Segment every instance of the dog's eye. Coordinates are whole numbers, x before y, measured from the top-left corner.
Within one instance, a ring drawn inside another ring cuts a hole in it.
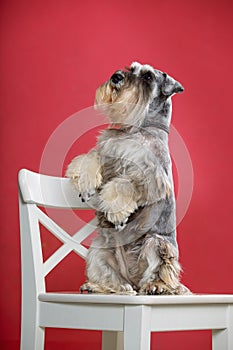
[[[145,72],[147,73],[144,73],[142,77],[143,77],[144,80],[149,81],[153,80],[153,73],[149,72]]]

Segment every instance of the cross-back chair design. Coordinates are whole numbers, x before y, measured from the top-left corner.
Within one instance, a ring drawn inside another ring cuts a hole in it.
[[[69,293],[54,293],[46,291],[45,277],[57,264],[72,251],[85,259],[88,250],[82,245],[83,240],[95,230],[95,221],[86,224],[72,237],[43,212],[39,207],[83,209],[92,209],[86,204],[81,202],[68,179],[43,175],[23,169],[19,172],[19,194],[22,270],[22,299],[21,350],[44,350],[44,332],[46,327],[99,330],[103,331],[102,342],[102,350],[150,350],[150,332],[163,331],[196,330],[212,329],[213,350],[233,350],[233,295],[198,295],[176,296],[140,296],[118,295],[104,295]],[[44,262],[43,258],[40,231],[40,222],[64,244]]]

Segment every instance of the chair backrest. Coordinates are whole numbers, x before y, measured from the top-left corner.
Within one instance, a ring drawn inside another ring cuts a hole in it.
[[[95,219],[86,224],[77,232],[72,236],[51,219],[40,207],[51,208],[81,209],[93,209],[91,204],[82,203],[78,196],[69,179],[44,175],[39,174],[25,169],[20,170],[18,179],[19,185],[20,228],[22,269],[22,283],[23,293],[31,297],[45,291],[45,276],[55,267],[72,251],[85,259],[88,249],[81,244],[91,233],[95,231],[96,225]],[[41,237],[40,230],[40,223],[44,226],[57,238],[64,244],[44,262],[43,258]]]

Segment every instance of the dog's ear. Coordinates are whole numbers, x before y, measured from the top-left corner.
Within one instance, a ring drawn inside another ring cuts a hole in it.
[[[180,93],[184,91],[184,87],[177,81],[168,75],[169,74],[163,73],[164,81],[163,79],[162,88],[162,93],[166,96],[170,96],[176,93]]]

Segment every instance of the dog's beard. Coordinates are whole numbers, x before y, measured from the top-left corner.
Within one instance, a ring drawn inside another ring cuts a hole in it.
[[[150,96],[146,94],[142,87],[138,86],[133,86],[125,87],[119,91],[118,91],[111,86],[109,81],[98,88],[96,92],[96,99],[95,104],[96,108],[104,112],[111,122],[113,124],[121,126],[133,126],[140,127],[143,123],[148,112],[148,110],[151,100]]]

